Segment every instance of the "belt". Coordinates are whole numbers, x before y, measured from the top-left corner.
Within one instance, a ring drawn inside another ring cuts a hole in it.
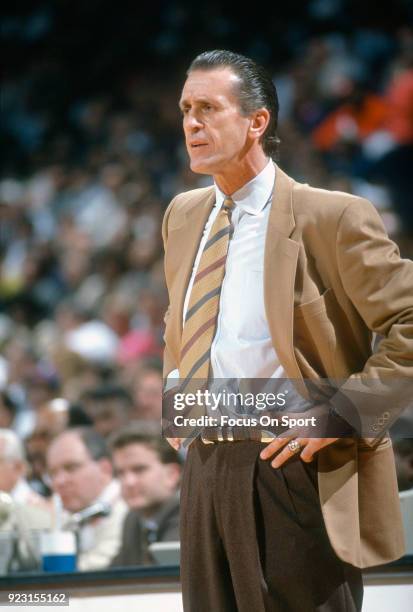
[[[274,440],[277,436],[272,432],[265,430],[251,428],[229,427],[212,427],[208,428],[204,428],[202,433],[200,436],[201,441],[205,444],[210,444],[222,442],[232,442],[250,440],[263,443],[268,443]]]

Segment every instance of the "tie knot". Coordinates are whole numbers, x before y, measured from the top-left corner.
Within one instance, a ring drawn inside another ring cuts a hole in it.
[[[234,208],[235,204],[231,197],[227,196],[226,196],[223,203],[222,208],[227,211],[231,211]]]

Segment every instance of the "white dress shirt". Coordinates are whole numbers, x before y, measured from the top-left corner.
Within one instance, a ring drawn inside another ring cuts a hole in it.
[[[100,495],[95,499],[93,503],[100,501],[110,506],[110,514],[107,516],[95,518],[81,525],[77,530],[78,546],[77,569],[81,571],[97,570],[108,567],[111,561],[117,554],[121,545],[123,524],[128,508],[125,502],[121,497],[120,486],[119,482],[114,478],[104,489]],[[70,518],[70,513],[64,513],[64,519]]]
[[[51,511],[51,507],[47,499],[43,497],[33,490],[25,479],[21,478],[10,492],[13,501],[23,505],[30,506],[36,506],[40,507],[49,512]]]
[[[266,317],[264,305],[264,289],[263,285],[265,240],[275,180],[275,167],[271,159],[261,172],[231,196],[235,204],[232,216],[234,231],[229,246],[221,292],[216,334],[211,347],[211,365],[214,378],[228,379],[257,378],[276,378],[285,377],[285,373],[273,346]],[[194,264],[184,303],[183,321],[187,310],[194,278],[196,274],[204,247],[215,219],[226,196],[215,184],[216,202],[206,224]],[[169,374],[168,379],[179,378],[178,369]]]

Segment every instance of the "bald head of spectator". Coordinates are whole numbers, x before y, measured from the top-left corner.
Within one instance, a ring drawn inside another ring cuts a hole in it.
[[[26,465],[24,449],[22,442],[12,430],[6,429],[0,429],[0,490],[10,493],[14,488],[21,478],[23,478],[26,472]]]
[[[70,512],[80,511],[95,502],[112,480],[112,467],[108,449],[103,437],[90,427],[82,427],[68,430],[60,434],[51,442],[47,454],[47,465],[53,490],[61,497],[64,508]]]
[[[119,432],[112,438],[111,443],[115,471],[121,485],[122,496],[131,509],[138,510],[144,515],[151,515],[155,509],[163,504],[176,494],[179,485],[181,472],[180,457],[173,448],[162,438],[141,432],[138,426],[126,428]]]

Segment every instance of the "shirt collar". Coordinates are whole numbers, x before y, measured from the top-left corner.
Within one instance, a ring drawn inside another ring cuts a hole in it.
[[[102,491],[95,501],[94,503],[100,501],[104,503],[108,503],[109,505],[113,505],[120,497],[120,486],[119,482],[114,478]]]
[[[27,500],[27,495],[34,492],[30,487],[26,481],[22,478],[17,482],[15,486],[10,493],[11,497],[16,501],[24,504]]]
[[[273,190],[275,175],[275,166],[272,160],[269,160],[267,164],[261,172],[235,192],[231,196],[236,205],[243,211],[253,215],[257,215],[263,210],[269,199]],[[215,183],[216,206],[221,206],[226,196]]]

